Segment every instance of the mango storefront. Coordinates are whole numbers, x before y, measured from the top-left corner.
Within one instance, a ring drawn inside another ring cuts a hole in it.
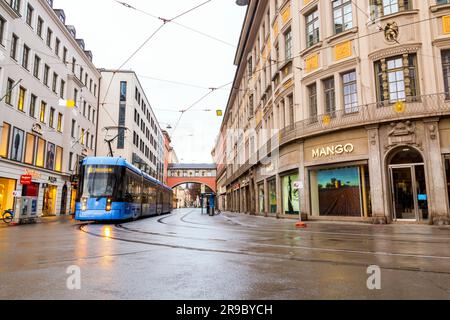
[[[371,203],[368,145],[367,131],[363,129],[357,129],[318,137],[306,140],[302,143],[305,169],[303,196],[304,201],[303,208],[312,218],[341,217],[351,217],[363,219],[371,218],[372,214]]]

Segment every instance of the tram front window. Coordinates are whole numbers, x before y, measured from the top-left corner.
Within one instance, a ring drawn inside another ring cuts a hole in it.
[[[117,180],[117,173],[115,168],[108,166],[87,166],[84,170],[83,188],[82,197],[85,198],[96,198],[113,197],[116,184]]]

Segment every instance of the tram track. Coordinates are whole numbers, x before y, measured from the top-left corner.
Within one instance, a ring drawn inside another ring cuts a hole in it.
[[[368,263],[321,258],[298,257],[291,254],[265,253],[240,250],[213,248],[206,248],[201,246],[165,243],[146,239],[134,239],[128,235],[138,236],[145,235],[187,240],[215,242],[244,243],[246,242],[241,240],[209,239],[194,237],[187,237],[176,234],[170,234],[138,230],[119,224],[114,225],[117,235],[106,236],[89,230],[89,224],[84,224],[79,226],[79,230],[94,237],[111,239],[124,242],[176,249],[203,252],[229,254],[242,255],[252,257],[277,259],[282,260],[290,260],[302,262],[321,263],[339,265],[367,267]],[[253,243],[250,245],[260,248],[271,248],[295,250],[307,250],[310,252],[321,252],[337,254],[352,254],[401,258],[426,259],[450,260],[450,257],[442,256],[422,255],[381,252],[375,252],[355,250],[296,246],[269,244],[257,244]],[[379,266],[383,269],[390,270],[431,273],[440,274],[450,274],[450,271],[436,270],[431,270],[421,267],[416,267],[394,266],[384,263],[384,266]],[[155,220],[158,223],[178,227],[181,225],[175,224],[170,224],[165,222],[178,214],[171,214]],[[184,220],[196,210],[194,210],[182,215],[180,221]],[[204,229],[205,224],[198,223]],[[192,227],[196,229],[200,229],[200,227]],[[191,224],[198,224],[191,221]]]
[[[434,244],[441,243],[446,244],[450,243],[450,237],[445,237],[439,238],[433,237],[431,241],[426,241],[422,238],[414,239],[414,236],[419,237],[424,235],[417,233],[407,233],[392,235],[387,235],[381,234],[381,235],[362,233],[338,232],[301,230],[301,235],[321,235],[344,236],[362,237],[366,240],[380,240],[404,242],[410,243],[415,242]],[[179,227],[199,229],[208,229],[250,232],[259,234],[262,232],[275,233],[292,233],[298,236],[300,230],[296,229],[291,229],[269,228],[253,225],[247,225],[233,221],[227,216],[227,220],[244,228],[241,228],[224,226],[220,228],[210,224],[205,224],[186,220],[186,218],[196,210],[192,210],[180,218],[181,221],[190,225],[188,226],[180,224],[162,222],[167,218],[173,217],[172,215],[158,220],[158,222],[166,225]],[[193,227],[193,225],[200,226],[202,227]],[[207,226],[211,228],[206,228]]]

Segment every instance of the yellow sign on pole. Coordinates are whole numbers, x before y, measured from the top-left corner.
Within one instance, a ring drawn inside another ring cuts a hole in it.
[[[223,111],[221,110],[217,110],[216,113],[218,117],[222,117],[223,115]]]

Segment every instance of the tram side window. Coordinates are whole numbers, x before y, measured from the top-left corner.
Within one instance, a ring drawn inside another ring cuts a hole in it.
[[[127,171],[126,178],[126,188],[125,197],[127,202],[140,202],[141,194],[141,190],[142,182],[141,177],[135,174],[130,171]]]
[[[142,203],[147,204],[149,204],[149,199],[150,199],[149,195],[150,187],[150,182],[145,180],[144,181],[143,185],[142,198]]]
[[[156,189],[154,185],[150,185],[148,192],[149,196],[149,200],[150,204],[154,206],[155,204],[156,206]]]

